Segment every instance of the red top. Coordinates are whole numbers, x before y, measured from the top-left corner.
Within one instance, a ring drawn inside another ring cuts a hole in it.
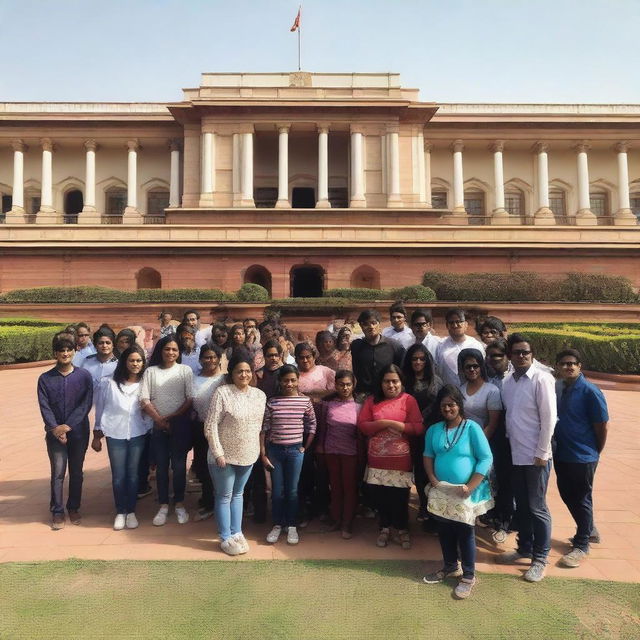
[[[412,461],[410,447],[410,437],[422,435],[425,430],[419,408],[415,398],[408,394],[403,392],[396,398],[383,400],[375,404],[372,396],[368,397],[359,413],[357,426],[368,438],[368,465],[373,468],[389,470],[412,471]],[[377,420],[392,420],[404,423],[405,427],[403,434],[399,434],[386,427],[382,427],[375,425]]]

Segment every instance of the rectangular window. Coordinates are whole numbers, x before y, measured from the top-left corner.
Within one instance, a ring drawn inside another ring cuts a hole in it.
[[[276,204],[278,196],[278,189],[275,187],[260,187],[254,189],[254,200],[256,208],[274,208]]]
[[[524,215],[523,197],[519,194],[507,193],[505,195],[505,208],[511,215],[518,216]]]
[[[591,193],[590,196],[590,207],[592,212],[598,217],[604,217],[608,215],[608,211],[607,194],[603,193]]]
[[[41,203],[41,197],[37,196],[27,197],[27,206],[26,213],[31,214],[37,214],[40,209]]]
[[[464,201],[464,205],[467,212],[470,216],[481,216],[485,214],[484,198],[484,194],[465,194]]]
[[[147,202],[147,215],[152,216],[162,216],[165,214],[165,210],[169,205],[169,192],[165,191],[153,191],[148,193]]]
[[[332,208],[348,208],[349,204],[348,197],[348,189],[345,187],[330,187],[328,190],[328,198]]]
[[[447,191],[432,191],[432,198],[431,196],[432,207],[435,209],[448,209],[447,200]]]
[[[122,216],[126,207],[127,201],[127,192],[123,189],[114,189],[107,192],[106,197],[105,215]]]
[[[630,206],[632,210],[636,217],[640,218],[640,194],[632,194],[630,198]],[[3,209],[4,211],[4,206]]]
[[[12,196],[10,195],[2,195],[2,213],[5,213],[10,211],[12,207]]]
[[[566,209],[565,196],[564,192],[551,192],[549,195],[549,208],[551,209],[555,216],[560,217],[566,216]]]

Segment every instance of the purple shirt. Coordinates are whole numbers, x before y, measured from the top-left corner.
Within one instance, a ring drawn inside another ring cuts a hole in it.
[[[338,400],[322,401],[321,414],[321,420],[324,431],[324,453],[346,455],[357,455],[358,434],[357,423],[357,417],[362,405],[353,400],[345,402]]]
[[[46,433],[62,424],[66,424],[73,430],[67,433],[67,437],[80,437],[89,431],[89,420],[88,416],[92,406],[93,398],[93,380],[91,374],[86,370],[75,366],[72,372],[64,377],[55,367],[40,375],[37,386],[38,401]]]

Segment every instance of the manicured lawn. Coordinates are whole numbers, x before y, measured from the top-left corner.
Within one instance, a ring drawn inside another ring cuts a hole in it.
[[[368,638],[443,638],[450,640],[473,638],[511,639],[594,638],[640,638],[640,585],[593,581],[550,578],[535,586],[508,575],[481,575],[472,599],[462,602],[451,598],[452,584],[428,586],[421,583],[422,566],[404,562],[258,562],[138,562],[68,561],[60,562],[0,565],[0,638],[155,638],[269,639],[282,638]]]

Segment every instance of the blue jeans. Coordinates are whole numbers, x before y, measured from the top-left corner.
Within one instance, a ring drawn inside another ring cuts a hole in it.
[[[272,515],[274,524],[286,527],[297,526],[298,510],[298,484],[305,454],[300,451],[301,444],[291,445],[281,445],[269,443],[267,449],[267,456],[275,468],[271,471],[272,487]]]
[[[474,527],[460,522],[438,518],[437,522],[439,539],[443,556],[445,571],[453,571],[458,565],[458,558],[461,559],[463,573],[463,577],[471,579],[475,574],[476,545]]]
[[[128,440],[124,439],[106,438],[112,476],[112,483],[115,505],[117,514],[135,513],[138,485],[138,468],[141,455],[145,447],[146,435],[142,435]]]
[[[243,501],[244,488],[249,478],[253,465],[244,466],[228,464],[223,468],[217,466],[209,451],[207,459],[210,474],[213,482],[215,496],[214,511],[220,537],[222,541],[242,531]]]
[[[66,506],[68,511],[77,511],[80,507],[83,481],[83,465],[89,441],[89,429],[84,433],[74,436],[67,435],[67,444],[62,443],[50,433],[46,434],[46,443],[51,469],[51,488],[50,511],[55,515],[64,515],[63,496],[63,488],[67,467],[69,467],[69,487],[68,498]]]
[[[533,561],[545,563],[550,550],[551,542],[551,516],[546,503],[546,495],[551,466],[551,459],[544,467],[533,465],[514,465],[512,471],[512,484],[516,505],[516,511],[515,516],[518,530],[517,545],[518,552],[523,555],[532,555]]]

